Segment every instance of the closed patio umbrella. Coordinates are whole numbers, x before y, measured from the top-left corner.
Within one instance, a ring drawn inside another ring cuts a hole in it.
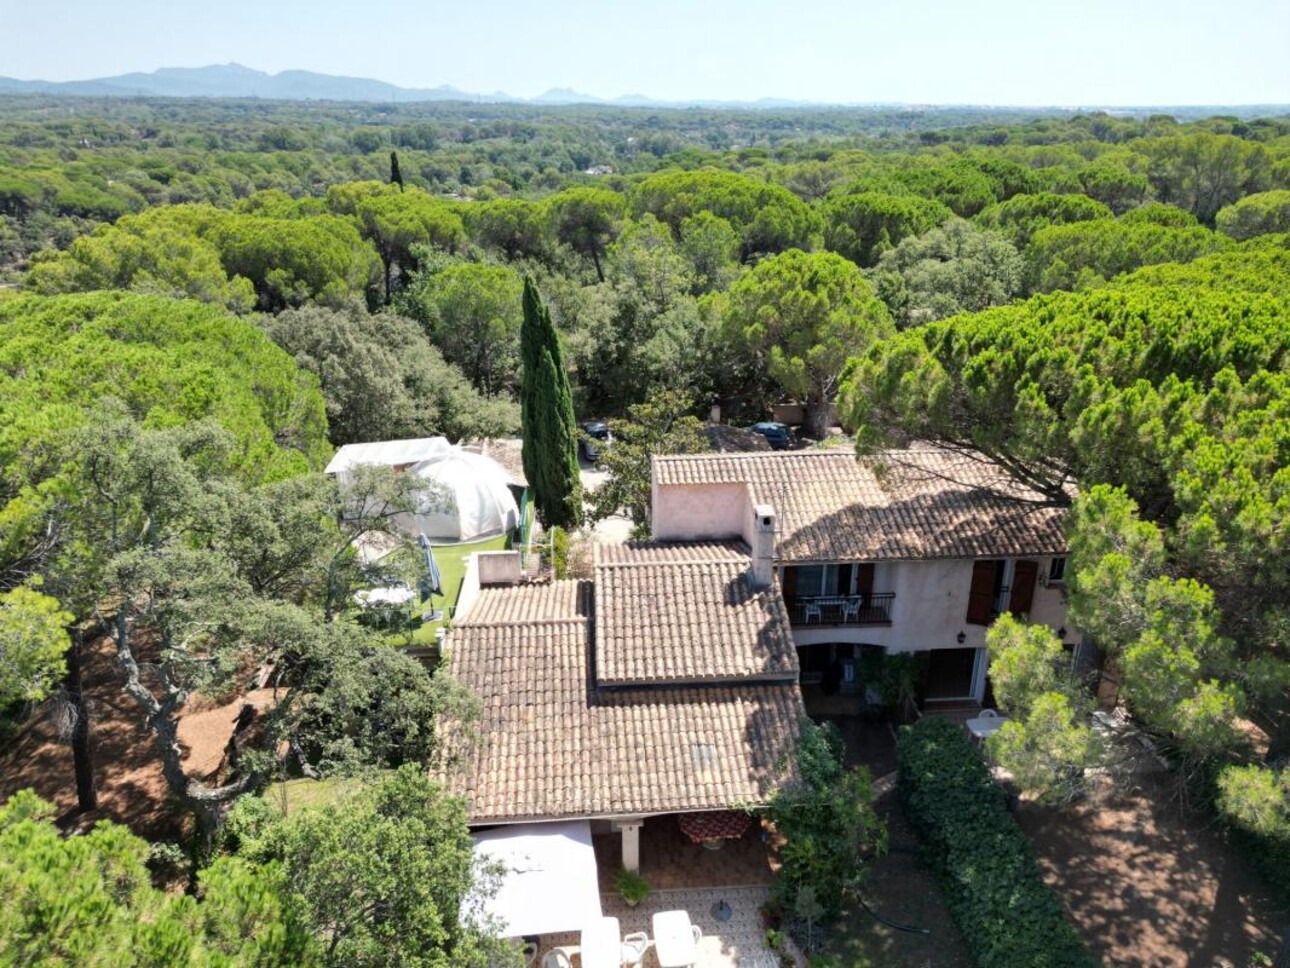
[[[679,827],[692,841],[697,843],[727,839],[738,839],[747,830],[752,820],[751,814],[743,812],[723,810],[682,814],[679,818]]]

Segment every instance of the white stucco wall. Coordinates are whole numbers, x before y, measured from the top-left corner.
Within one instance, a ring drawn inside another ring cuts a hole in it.
[[[472,560],[477,566],[478,574],[478,584],[482,586],[493,585],[513,585],[519,583],[521,576],[521,563],[519,550],[498,550],[496,551],[483,551],[474,553]]]
[[[876,645],[897,652],[947,648],[983,647],[986,627],[966,623],[966,616],[973,564],[971,558],[942,560],[890,562],[879,563],[876,569],[873,589],[875,593],[894,592],[890,626],[837,627],[821,628],[798,625],[792,630],[798,646],[827,643],[850,643]],[[1066,625],[1066,641],[1076,641],[1079,635],[1065,620],[1065,604],[1059,587],[1046,587],[1036,584],[1030,620],[1056,629]],[[1048,558],[1040,558],[1040,574],[1047,575]],[[962,644],[956,640],[960,630],[967,637]]]
[[[891,626],[813,628],[795,625],[793,633],[798,646],[833,642],[877,645],[896,651],[984,646],[986,628],[965,622],[973,563],[972,559],[877,562],[873,588],[874,593],[895,592]],[[740,537],[753,547],[754,516],[751,489],[744,483],[659,486],[655,480],[652,487],[652,530],[655,540],[702,540]],[[1030,619],[1055,629],[1066,627],[1065,642],[1079,641],[1080,633],[1067,622],[1063,585],[1046,587],[1042,580],[1035,587]],[[1050,558],[1037,556],[1041,580],[1049,573]],[[963,644],[956,640],[960,631],[966,635]]]
[[[468,556],[462,583],[453,615],[454,620],[459,621],[468,617],[481,591],[479,560],[479,553],[475,552]]]
[[[662,541],[746,538],[751,525],[751,504],[748,487],[744,484],[713,484],[659,487],[653,487],[651,529],[654,539]]]

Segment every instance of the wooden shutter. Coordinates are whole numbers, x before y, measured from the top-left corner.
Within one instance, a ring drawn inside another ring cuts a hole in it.
[[[976,561],[973,566],[966,620],[967,624],[988,625],[994,616],[995,588],[996,578],[1000,562],[994,561]]]
[[[1019,560],[1015,562],[1014,577],[1009,604],[1009,611],[1016,615],[1024,615],[1029,613],[1032,607],[1034,592],[1038,571],[1038,562],[1033,560]]]
[[[796,597],[797,575],[798,571],[798,567],[787,567],[783,569],[782,586],[782,594],[786,602],[792,602]]]
[[[859,595],[866,597],[872,595],[874,581],[875,565],[871,563],[863,563],[855,566],[857,570],[856,590]]]

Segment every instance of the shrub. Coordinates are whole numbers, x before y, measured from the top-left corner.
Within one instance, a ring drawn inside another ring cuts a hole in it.
[[[1231,842],[1263,875],[1281,903],[1290,905],[1290,765],[1277,770],[1257,765],[1229,765],[1222,768],[1212,780],[1211,796],[1216,810],[1228,832]]]
[[[646,897],[652,890],[651,884],[638,872],[624,867],[619,869],[615,879],[615,885],[623,899],[628,905],[634,906]]]
[[[794,915],[806,932],[796,939],[809,948],[813,922],[830,922],[839,916],[865,877],[868,860],[886,849],[886,825],[873,809],[869,772],[865,767],[850,769],[845,764],[841,739],[833,725],[820,726],[804,719],[798,738],[795,761],[795,777],[776,791],[765,812],[783,841],[779,849],[780,869],[771,897],[785,915]],[[809,902],[801,897],[808,892]]]
[[[898,789],[905,814],[924,842],[926,857],[941,881],[947,904],[982,968],[1091,968],[1096,965],[1063,913],[1058,897],[1045,885],[1026,838],[1007,809],[1003,791],[993,782],[985,765],[961,727],[948,720],[928,718],[902,730],[898,745]]]
[[[551,562],[557,579],[564,579],[568,577],[569,565],[570,536],[565,529],[556,526],[550,529],[551,549]]]

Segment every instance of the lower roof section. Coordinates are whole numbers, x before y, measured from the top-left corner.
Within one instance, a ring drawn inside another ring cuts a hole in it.
[[[688,686],[653,685],[630,689],[596,690],[592,675],[590,629],[592,588],[589,583],[557,582],[541,587],[485,589],[469,618],[456,625],[446,641],[451,675],[479,697],[483,716],[473,730],[443,737],[458,764],[444,776],[450,787],[466,798],[471,824],[581,817],[634,816],[765,803],[785,777],[804,710],[797,683]]]

